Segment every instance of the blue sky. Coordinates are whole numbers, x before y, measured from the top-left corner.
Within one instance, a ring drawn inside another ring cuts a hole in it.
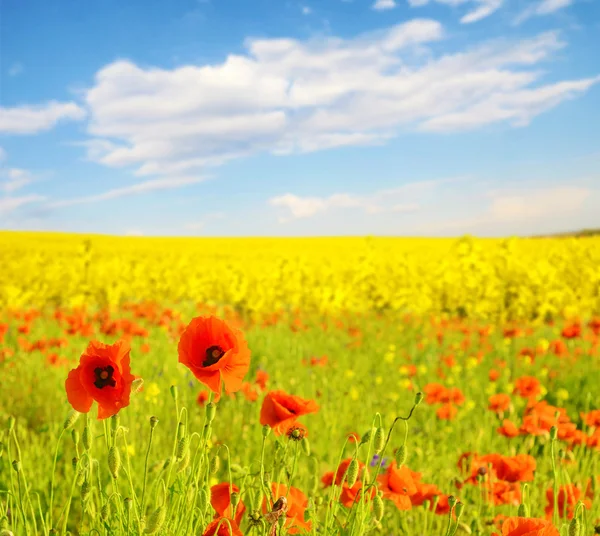
[[[0,228],[154,235],[458,235],[466,233],[488,236],[533,234],[600,226],[600,4],[594,0],[65,0],[3,0],[0,11]]]

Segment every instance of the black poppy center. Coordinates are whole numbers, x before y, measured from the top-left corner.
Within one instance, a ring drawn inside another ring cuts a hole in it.
[[[99,389],[102,389],[107,386],[114,387],[116,386],[116,382],[113,377],[114,369],[111,365],[104,367],[97,367],[94,369],[95,377],[94,385]]]
[[[215,364],[224,356],[225,352],[220,346],[216,345],[210,347],[206,350],[205,357],[202,363],[202,367],[207,367]]]

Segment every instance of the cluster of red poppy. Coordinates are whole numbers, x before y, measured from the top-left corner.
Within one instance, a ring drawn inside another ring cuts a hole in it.
[[[430,383],[425,386],[423,390],[425,394],[425,402],[431,405],[440,404],[442,405],[436,410],[436,414],[439,419],[446,420],[450,420],[454,418],[458,411],[457,407],[465,403],[465,397],[461,390],[455,387],[451,388],[447,388],[438,383]]]

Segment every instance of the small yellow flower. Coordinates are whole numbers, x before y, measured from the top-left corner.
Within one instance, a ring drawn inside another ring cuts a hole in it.
[[[359,393],[356,387],[352,386],[349,392],[350,398],[355,401],[358,400],[359,396]]]
[[[135,455],[135,449],[134,445],[128,445],[127,448],[127,452],[130,457],[136,456]]]
[[[412,383],[410,379],[407,378],[402,380],[401,379],[400,384],[401,388],[407,390],[411,387]]]
[[[543,368],[538,374],[542,377],[547,377],[548,375],[548,369]]]
[[[565,389],[563,388],[559,388],[556,392],[556,396],[559,400],[564,401],[568,400],[569,396],[569,392]]]
[[[381,376],[377,376],[375,379],[375,383],[378,385],[381,385],[383,382],[383,380]]]
[[[408,367],[404,366],[400,366],[402,367],[399,367],[399,372],[402,376],[406,376],[409,374],[409,370]]]
[[[355,376],[355,372],[353,370],[349,369],[348,368],[345,372],[346,377],[351,378],[353,378]]]
[[[148,400],[156,400],[160,393],[161,392],[159,387],[157,383],[153,382],[152,382],[150,383],[149,383],[145,391],[145,399]]]
[[[384,354],[384,361],[388,363],[392,363],[394,359],[395,355],[393,352],[388,352]]]
[[[396,345],[394,344],[390,344],[388,348],[389,351],[391,352],[395,352],[396,350]]]
[[[507,383],[505,389],[505,391],[509,394],[513,393],[514,389],[514,384],[512,383]]]
[[[492,396],[490,395],[495,394],[496,390],[496,385],[493,381],[486,386],[485,391],[486,394]]]
[[[544,338],[542,338],[538,340],[537,345],[540,348],[544,351],[547,351],[549,347],[550,344],[548,340]]]
[[[455,374],[459,375],[462,371],[463,370],[462,366],[458,365],[454,365],[456,366],[452,367],[452,372]]]
[[[467,400],[465,404],[465,410],[469,411],[473,410],[476,406],[476,403],[472,400]]]
[[[548,392],[546,388],[542,385],[541,388],[540,397],[544,397]]]
[[[455,384],[456,383],[454,378],[451,376],[447,378],[446,383],[451,386]]]
[[[466,368],[470,370],[471,370],[477,367],[478,365],[478,360],[474,357],[469,357],[466,363]]]
[[[427,372],[428,371],[427,366],[423,365],[419,365],[417,368],[418,373],[421,375],[425,375]]]
[[[529,356],[525,356],[523,360],[524,361],[526,365],[530,366],[532,363],[533,362],[531,357]]]

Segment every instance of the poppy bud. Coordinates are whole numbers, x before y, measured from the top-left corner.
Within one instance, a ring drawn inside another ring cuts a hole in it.
[[[373,499],[373,512],[376,520],[379,521],[382,519],[384,512],[384,504],[380,496],[379,495],[375,495]]]
[[[397,467],[399,468],[403,466],[406,461],[407,456],[407,452],[406,447],[403,443],[399,448],[396,453],[396,459]]]
[[[163,470],[166,470],[169,466],[171,462],[171,458],[170,457],[166,459],[165,460],[163,464]]]
[[[382,451],[384,447],[384,441],[385,443],[384,435],[384,431],[382,427],[378,427],[375,432],[375,434],[373,440],[373,447],[375,452],[378,453]]]
[[[176,458],[178,461],[183,459],[189,449],[189,436],[185,436],[180,438],[177,444],[176,451]]]
[[[448,498],[448,503],[451,509],[455,506],[457,502],[456,498],[452,495],[451,494]]]
[[[79,460],[77,457],[73,457],[72,460],[72,465],[74,469],[76,469],[78,464]]]
[[[63,427],[64,430],[68,430],[73,427],[73,426],[78,419],[80,415],[80,413],[74,410],[71,410],[68,415],[64,422]]]
[[[13,430],[15,425],[15,419],[13,416],[9,416],[7,422],[8,430],[9,432]]]
[[[183,422],[179,422],[178,427],[178,439],[181,440],[185,435],[185,425]]]
[[[525,504],[521,503],[519,506],[517,515],[519,516],[517,517],[522,517],[526,518],[529,517],[527,509],[527,507]]]
[[[21,462],[16,460],[15,459],[12,463],[13,469],[16,471],[14,472],[20,473],[21,469]]]
[[[310,444],[307,438],[308,437],[303,437],[303,438],[301,441],[301,446],[306,456],[310,456],[310,452],[311,452],[310,448]]]
[[[152,416],[150,419],[150,423],[151,429],[154,429],[158,423],[159,421],[159,420],[156,416]]]
[[[120,419],[118,413],[111,417],[111,423],[110,421],[111,429],[112,433],[115,434],[118,428]]]
[[[271,431],[271,429],[268,425],[264,425],[262,429],[262,437],[266,439],[269,435]]]
[[[164,523],[166,518],[167,511],[165,507],[161,506],[152,513],[144,530],[144,533],[149,534],[153,534],[159,531]]]
[[[550,437],[553,441],[557,439],[557,428],[556,426],[552,426],[550,430]]]
[[[143,387],[144,381],[142,378],[137,378],[132,382],[131,387],[131,393],[133,394],[137,394],[141,391]]]
[[[76,483],[78,486],[82,486],[85,480],[85,471],[81,469],[78,472],[76,480]]]
[[[579,520],[575,515],[569,524],[568,532],[568,536],[579,536],[580,532],[580,522]]]
[[[205,512],[208,505],[208,495],[205,489],[204,488],[199,491],[198,498],[198,504],[201,512],[203,513]]]
[[[463,503],[459,501],[459,502],[456,503],[455,509],[455,513],[458,519],[460,518],[464,510],[464,503]]]
[[[82,442],[84,449],[88,451],[91,449],[92,441],[92,436],[90,427],[86,425],[84,428],[82,436]]]
[[[186,447],[183,457],[180,459],[179,466],[177,473],[181,473],[182,472],[188,467],[190,460],[190,449]]]
[[[414,405],[417,406],[421,403],[424,397],[422,392],[419,392],[415,394]]]
[[[367,444],[370,440],[372,432],[372,430],[370,430],[363,434],[359,445]]]
[[[81,491],[80,489],[81,495],[81,500],[85,502],[88,498],[91,492],[91,486],[89,482],[90,481],[85,480],[81,486]]]
[[[320,481],[317,474],[311,474],[309,478],[309,489],[311,493],[313,495],[317,493]]]
[[[235,512],[238,504],[239,504],[240,498],[238,493],[234,491],[234,492],[231,493],[230,497],[231,507],[233,512]]]
[[[76,447],[79,443],[79,437],[80,439],[79,433],[77,430],[73,429],[71,434],[73,442],[75,445]]]
[[[220,465],[220,459],[218,455],[214,455],[216,456],[213,456],[211,460],[210,459],[209,470],[210,474],[215,474],[218,472]]]
[[[348,466],[346,474],[346,480],[349,487],[352,488],[356,482],[358,477],[359,465],[357,459],[353,458]]]
[[[6,530],[8,527],[8,518],[5,516],[4,516],[0,518],[0,530]]]
[[[111,515],[110,502],[107,502],[102,506],[100,514],[101,518],[104,522],[107,522]]]
[[[176,401],[178,400],[178,390],[177,386],[173,385],[170,388],[170,393],[175,402]]]
[[[216,405],[212,402],[210,402],[210,403],[206,405],[205,411],[206,417],[208,424],[212,423],[215,417],[216,413]]]
[[[109,470],[113,478],[117,479],[121,464],[120,454],[118,449],[115,445],[109,449],[108,458],[108,462]]]

